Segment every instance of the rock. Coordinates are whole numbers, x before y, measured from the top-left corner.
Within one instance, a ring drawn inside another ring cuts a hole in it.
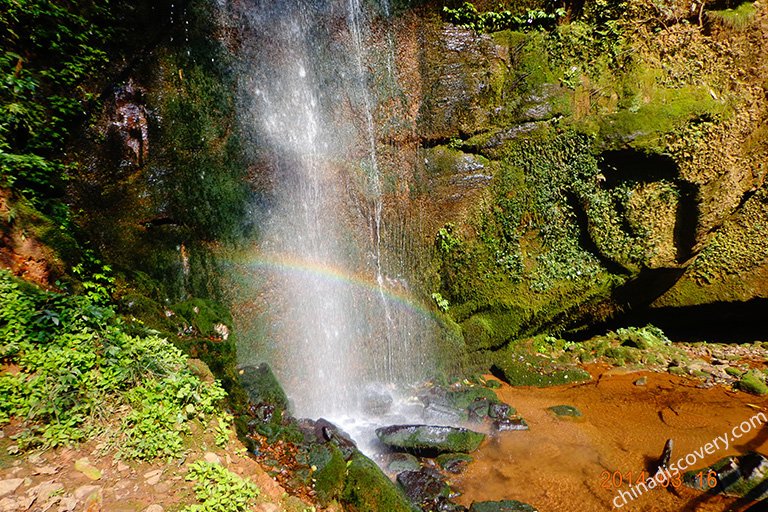
[[[359,512],[413,512],[411,504],[400,488],[391,482],[375,463],[357,451],[351,458],[346,469],[347,474],[341,500],[345,510],[350,509]]]
[[[463,428],[443,426],[415,425],[395,425],[377,429],[376,434],[379,440],[384,444],[392,448],[417,454],[425,452],[443,453],[454,452],[471,452],[478,448],[480,444],[484,439],[486,435]]]
[[[60,498],[58,505],[58,512],[74,512],[80,502],[77,498],[70,496],[66,496]]]
[[[494,391],[484,387],[467,387],[449,391],[446,395],[447,402],[455,408],[460,409],[467,409],[474,402],[484,399],[488,403],[498,403],[499,401]]]
[[[397,481],[411,502],[422,510],[427,511],[432,511],[437,510],[439,504],[444,501],[447,501],[450,495],[450,489],[442,475],[434,469],[426,468],[422,468],[417,471],[404,471],[397,475]]]
[[[143,476],[147,484],[153,486],[159,483],[163,472],[162,468],[157,470],[153,470],[145,473]]]
[[[481,422],[485,420],[485,418],[489,416],[489,410],[491,403],[486,399],[481,398],[473,402],[467,407],[468,415],[468,419],[471,421]]]
[[[437,464],[443,469],[451,473],[457,474],[462,472],[473,459],[470,455],[462,453],[449,453],[438,456],[436,459]]]
[[[530,505],[514,500],[504,500],[502,501],[496,501],[474,502],[470,507],[469,512],[539,512],[535,508]]]
[[[75,498],[81,501],[85,499],[89,496],[93,494],[102,488],[100,486],[92,485],[84,485],[79,487],[75,490],[73,494]]]
[[[644,376],[640,378],[636,380],[635,380],[633,384],[636,386],[644,386],[647,384],[647,380],[648,380],[646,376]]]
[[[64,490],[63,484],[50,481],[41,483],[27,491],[27,495],[32,497],[37,501],[41,503],[48,501],[48,499]]]
[[[454,422],[458,422],[464,419],[464,412],[453,407],[447,403],[429,402],[424,409],[424,417],[426,421],[441,422],[451,423]]]
[[[334,443],[327,443],[325,444],[314,444],[311,448],[308,455],[310,464],[313,469],[312,479],[314,488],[318,501],[323,507],[339,496],[344,486],[344,481],[346,469],[346,461],[340,449]]]
[[[143,512],[164,512],[164,508],[161,505],[157,504],[153,504],[146,508]]]
[[[753,370],[744,374],[738,382],[738,388],[749,393],[760,396],[768,394],[768,387],[765,382],[765,378],[758,372]]]
[[[101,512],[102,508],[103,500],[103,493],[101,488],[99,488],[89,495],[86,499],[84,505],[84,512]]]
[[[507,404],[503,403],[494,403],[490,405],[488,414],[490,418],[495,419],[500,419],[507,418],[512,415],[516,414],[516,410]]]
[[[18,478],[14,478],[12,479],[0,480],[0,498],[14,492],[19,488],[24,481],[24,479]]]
[[[102,472],[97,468],[91,464],[87,458],[80,458],[75,463],[74,468],[88,478],[95,481],[100,479],[102,476]]]
[[[212,452],[206,452],[203,457],[206,462],[213,464],[221,464],[221,460],[219,456],[216,454]]]
[[[568,405],[557,405],[555,406],[548,407],[548,410],[555,414],[558,417],[581,417],[582,413],[575,407]]]
[[[508,431],[520,431],[529,430],[529,427],[525,420],[521,418],[503,418],[494,421],[493,426],[495,430],[499,432]]]
[[[695,469],[684,474],[683,480],[686,485],[695,489],[705,491],[712,491],[708,476],[713,471],[716,475],[716,490],[728,496],[742,497],[749,495],[750,500],[756,501],[768,498],[768,458],[756,452],[749,452],[741,456],[736,457],[732,456],[723,458],[711,466],[700,469]]]
[[[406,453],[394,453],[389,456],[389,461],[387,465],[387,470],[392,473],[396,474],[405,471],[416,471],[420,469],[421,465],[418,459],[413,455]]]
[[[120,472],[124,472],[130,469],[130,466],[121,461],[117,463],[117,471]]]
[[[362,408],[364,412],[376,416],[383,415],[390,411],[393,401],[391,394],[379,387],[367,386],[363,394],[362,401]]]
[[[324,418],[319,418],[314,425],[314,430],[317,440],[321,442],[330,442],[334,444],[340,449],[346,460],[357,450],[357,446],[349,434]]]
[[[673,446],[673,439],[668,439],[665,444],[657,466],[657,468],[664,467],[668,467],[671,458]]]
[[[288,399],[285,393],[271,369],[267,363],[262,363],[256,366],[244,366],[239,369],[240,381],[243,388],[248,396],[250,402],[255,405],[264,404],[268,404],[277,408],[280,413],[288,408]]]
[[[258,505],[256,509],[259,512],[280,512],[280,509],[281,510],[279,506],[273,503],[264,503],[259,505]]]

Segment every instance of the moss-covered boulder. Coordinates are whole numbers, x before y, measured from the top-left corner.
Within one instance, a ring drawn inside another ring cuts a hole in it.
[[[749,452],[741,456],[736,457],[732,456],[726,457],[707,467],[686,472],[683,477],[683,481],[688,486],[703,491],[710,491],[714,490],[729,496],[736,496],[741,497],[749,495],[750,499],[756,501],[768,497],[768,458],[756,452]]]
[[[530,505],[514,500],[504,500],[502,501],[494,501],[474,502],[470,508],[470,512],[537,512],[537,509]]]
[[[575,407],[570,405],[556,405],[547,408],[551,413],[558,417],[563,418],[577,418],[582,416],[581,411]]]
[[[459,473],[463,471],[469,463],[473,462],[473,457],[465,453],[446,453],[438,456],[435,460],[440,468],[451,473]]]
[[[386,468],[390,473],[397,474],[406,471],[417,471],[421,466],[419,460],[416,456],[406,453],[394,453],[389,456]]]
[[[486,435],[463,428],[443,426],[417,425],[395,425],[377,429],[376,434],[379,440],[384,444],[396,450],[400,450],[418,454],[429,453],[471,452],[477,449],[484,439]]]
[[[256,366],[244,366],[239,369],[240,381],[248,396],[250,402],[255,405],[266,404],[273,406],[281,411],[288,409],[288,399],[285,393],[270,367],[267,363],[261,363]]]
[[[318,444],[313,445],[309,452],[309,461],[313,470],[312,478],[313,482],[313,486],[319,503],[324,506],[339,496],[344,487],[346,471],[346,462],[341,452],[338,447],[331,443],[327,443],[322,445]]]
[[[760,396],[768,394],[768,386],[766,384],[764,375],[754,370],[746,373],[742,376],[738,383],[738,388],[749,393]]]
[[[415,508],[410,503],[408,499],[398,487],[394,485],[375,463],[359,452],[352,456],[347,466],[346,478],[341,500],[347,510],[358,512],[415,512]]]

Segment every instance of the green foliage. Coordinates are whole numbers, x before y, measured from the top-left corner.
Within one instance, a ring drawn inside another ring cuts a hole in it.
[[[201,418],[217,413],[217,405],[226,395],[218,384],[206,385],[189,371],[184,354],[167,341],[153,335],[138,337],[127,335],[124,325],[111,308],[102,304],[100,296],[78,295],[69,296],[40,290],[13,278],[4,270],[0,275],[0,359],[18,370],[0,373],[0,421],[6,421],[13,416],[23,421],[24,429],[17,439],[21,448],[68,445],[98,435],[105,427],[105,419],[121,417],[120,431],[114,439],[125,456],[144,459],[178,454],[182,446],[181,434],[186,430],[191,411]]]
[[[191,464],[185,480],[195,482],[194,489],[197,498],[200,503],[182,508],[182,512],[244,512],[252,509],[254,499],[261,493],[257,486],[248,480],[242,478],[228,470],[219,464],[199,460]]]
[[[465,2],[461,7],[454,9],[444,6],[443,12],[447,20],[454,24],[480,32],[494,32],[502,30],[526,30],[536,28],[552,28],[558,20],[566,15],[565,9],[558,7],[548,11],[540,9],[530,9],[523,13],[518,14],[507,9],[496,11],[478,12],[477,8],[470,2]]]
[[[96,88],[86,82],[104,70],[108,60],[104,47],[114,36],[113,24],[114,16],[110,0],[93,0],[69,4],[40,0],[6,1],[2,2],[0,18],[0,185],[12,187],[31,197],[39,199],[59,188],[69,167],[62,157],[66,140],[79,125],[89,104],[96,97]]]
[[[736,9],[730,9],[711,11],[707,11],[707,16],[718,21],[727,27],[737,30],[742,30],[749,26],[757,13],[757,9],[754,3],[748,1],[741,3]]]
[[[450,302],[442,296],[439,292],[434,292],[431,296],[440,310],[445,313],[448,312],[450,306]]]

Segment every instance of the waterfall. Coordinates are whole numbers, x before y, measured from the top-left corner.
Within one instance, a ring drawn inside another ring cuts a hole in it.
[[[403,275],[389,277],[387,261],[391,254],[385,234],[386,200],[384,177],[388,171],[377,150],[377,99],[370,68],[384,65],[389,82],[394,82],[393,42],[387,30],[384,59],[371,50],[371,25],[379,14],[366,14],[358,0],[288,0],[281,2],[255,0],[232,11],[244,36],[237,49],[240,59],[241,120],[260,185],[268,190],[262,209],[261,231],[252,266],[261,283],[258,300],[269,324],[263,345],[256,351],[273,365],[299,416],[339,417],[356,413],[365,388],[404,384],[426,376],[424,347],[428,347],[431,317],[410,295]],[[388,3],[381,10],[389,15]],[[411,343],[417,336],[423,343]]]

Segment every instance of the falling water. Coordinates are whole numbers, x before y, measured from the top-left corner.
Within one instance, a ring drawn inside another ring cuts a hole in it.
[[[243,123],[259,179],[271,191],[263,208],[262,233],[253,259],[268,263],[259,267],[262,305],[269,320],[269,332],[261,353],[270,360],[294,404],[296,415],[338,417],[354,412],[365,387],[401,384],[424,376],[426,358],[421,347],[429,346],[429,317],[409,296],[402,277],[388,278],[386,241],[383,236],[386,202],[383,177],[388,170],[377,153],[377,100],[369,69],[378,65],[370,47],[372,18],[364,12],[358,0],[290,0],[279,2],[256,0],[238,12],[245,36],[238,51],[244,64],[240,71]],[[387,76],[392,80],[393,64],[386,59]],[[412,338],[419,338],[423,343],[411,343]]]

